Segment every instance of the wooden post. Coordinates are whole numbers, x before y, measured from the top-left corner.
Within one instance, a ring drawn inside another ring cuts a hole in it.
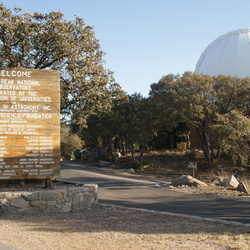
[[[45,188],[52,188],[52,182],[50,178],[46,179],[45,180]]]

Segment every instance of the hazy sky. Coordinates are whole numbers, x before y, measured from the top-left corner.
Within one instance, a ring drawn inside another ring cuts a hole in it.
[[[250,27],[250,0],[72,0],[68,1],[56,0],[45,0],[41,1],[27,0],[3,0],[0,2],[10,9],[14,6],[21,7],[23,11],[31,13],[36,12],[46,13],[60,10],[65,16],[66,20],[71,20],[78,16],[84,19],[86,24],[94,27],[95,35],[99,41],[102,49],[106,54],[104,58],[106,62],[106,67],[114,72],[115,79],[129,95],[135,92],[147,95],[151,84],[159,81],[162,76],[172,73],[175,74],[182,74],[186,71],[194,71],[197,62],[201,54],[209,44],[219,36],[237,29]]]

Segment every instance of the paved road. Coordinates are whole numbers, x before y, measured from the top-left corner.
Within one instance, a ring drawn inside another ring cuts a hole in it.
[[[110,170],[87,165],[83,165],[75,162],[63,162],[61,165],[61,179],[81,182],[86,183],[93,183],[98,184],[99,198],[99,203],[118,205],[130,207],[147,209],[180,214],[232,221],[250,224],[250,198],[245,198],[245,200],[225,199],[203,195],[191,194],[181,192],[177,192],[164,187],[169,181],[135,175],[120,171]],[[161,183],[162,188],[157,188],[157,184]]]

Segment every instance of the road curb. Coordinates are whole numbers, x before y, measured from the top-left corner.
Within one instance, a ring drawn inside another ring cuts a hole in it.
[[[109,207],[124,208],[124,209],[141,211],[146,212],[157,214],[160,214],[172,216],[186,218],[197,221],[204,221],[220,223],[228,225],[245,227],[249,227],[250,229],[250,223],[245,224],[245,223],[238,222],[226,220],[209,218],[198,216],[194,216],[190,215],[180,214],[169,212],[165,212],[154,210],[145,209],[139,208],[133,208],[119,205],[107,204],[102,203],[98,203],[99,205]]]

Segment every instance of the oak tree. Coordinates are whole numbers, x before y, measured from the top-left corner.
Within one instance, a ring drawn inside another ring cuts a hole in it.
[[[60,11],[44,14],[36,12],[33,14],[27,13],[23,13],[20,8],[15,7],[13,11],[1,5],[0,12],[0,68],[18,67],[31,68],[37,69],[60,70],[61,80],[61,107],[62,115],[75,124],[82,126],[86,125],[86,119],[89,115],[101,110],[105,111],[111,109],[113,98],[119,98],[124,94],[119,85],[115,82],[112,72],[104,68],[103,52],[91,26],[86,25],[83,19],[78,17],[71,21],[64,20],[64,15]]]
[[[194,127],[198,132],[205,158],[211,163],[223,151],[227,153],[238,150],[240,145],[244,142],[246,148],[249,148],[249,134],[244,136],[246,139],[239,138],[239,143],[231,144],[231,147],[224,145],[227,141],[225,137],[229,132],[230,127],[232,134],[236,135],[242,129],[239,123],[249,126],[249,122],[243,122],[244,119],[240,119],[241,116],[233,116],[233,112],[238,112],[249,120],[250,86],[250,78],[245,78],[241,79],[237,77],[219,75],[214,77],[206,75],[200,75],[186,71],[181,77],[170,75],[164,77],[156,84],[151,85],[151,89],[150,96],[153,97],[158,104],[160,113],[165,115],[163,120],[171,129],[176,123],[176,126],[182,122],[187,124],[190,128]],[[238,117],[234,121],[233,125],[227,127],[227,133],[221,133],[221,140],[214,142],[215,134],[226,128],[229,117]],[[250,131],[248,127],[243,131]],[[234,131],[238,129],[238,132]]]

